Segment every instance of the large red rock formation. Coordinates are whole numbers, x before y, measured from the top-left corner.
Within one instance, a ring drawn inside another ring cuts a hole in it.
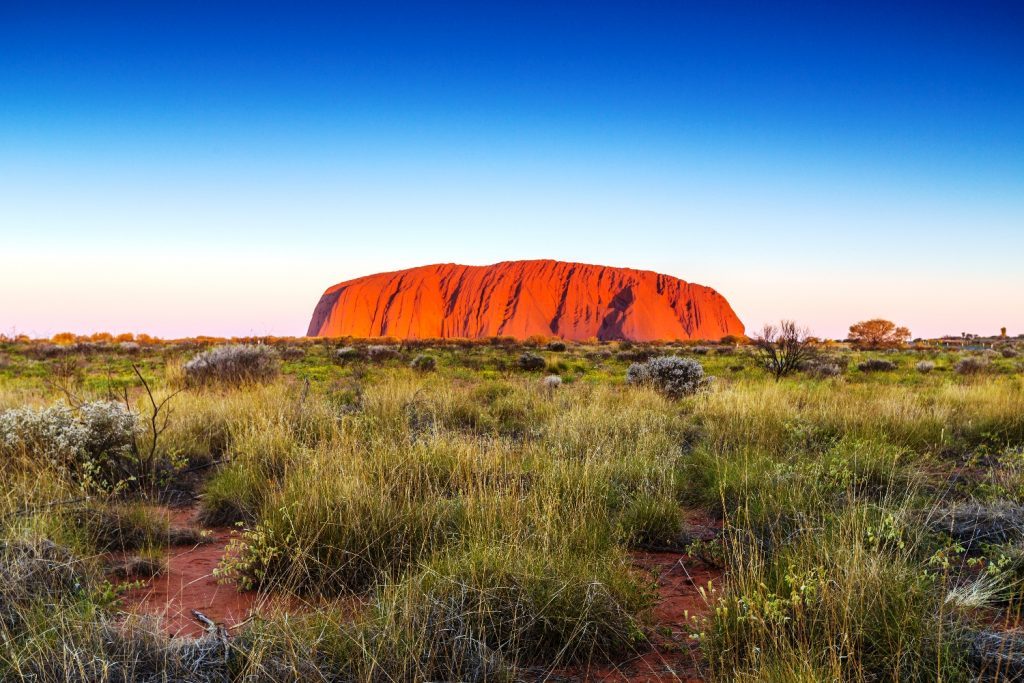
[[[656,272],[544,260],[530,260],[479,266],[441,264],[367,276],[340,283],[326,290],[315,309],[307,333],[311,336],[389,337],[402,338],[462,338],[550,336],[573,340],[682,340],[693,339],[716,340],[726,335],[743,335],[744,327],[724,297],[713,289]]]

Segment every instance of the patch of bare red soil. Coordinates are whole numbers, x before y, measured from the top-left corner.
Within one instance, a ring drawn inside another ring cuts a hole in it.
[[[704,680],[701,673],[701,661],[697,642],[690,637],[695,627],[711,611],[709,583],[720,588],[722,571],[684,553],[666,550],[662,551],[639,551],[632,553],[632,560],[638,570],[648,575],[656,582],[657,592],[650,628],[651,648],[627,660],[602,667],[560,671],[554,680],[594,681],[604,683],[656,683],[668,682],[695,683]],[[718,533],[721,523],[694,511],[688,515],[688,536],[708,541]]]
[[[122,594],[122,606],[125,611],[136,614],[158,615],[166,632],[174,636],[198,637],[206,630],[193,616],[192,609],[200,612],[217,624],[231,629],[246,621],[257,600],[256,592],[239,592],[233,583],[221,583],[213,574],[224,555],[231,536],[231,528],[215,528],[204,543],[169,548],[166,557],[166,569],[162,574],[147,580],[143,587],[130,590]],[[195,526],[195,508],[169,512],[170,522],[176,526]]]

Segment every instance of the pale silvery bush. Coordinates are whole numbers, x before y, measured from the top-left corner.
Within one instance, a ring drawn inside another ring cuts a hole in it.
[[[215,383],[236,384],[267,381],[275,377],[278,372],[278,355],[272,348],[262,345],[227,345],[216,347],[196,355],[182,367],[187,383],[194,385],[202,385]]]
[[[548,391],[554,391],[564,383],[561,377],[557,375],[548,375],[543,378],[542,384]]]
[[[29,407],[11,409],[0,413],[0,446],[5,460],[20,455],[35,458],[45,458],[58,466],[69,466],[79,461],[85,453],[85,445],[88,439],[85,426],[78,420],[70,408],[61,403],[37,410]]]
[[[84,404],[76,411],[62,404],[39,409],[17,408],[0,413],[0,454],[6,459],[18,456],[49,461],[53,466],[71,473],[84,485],[107,489],[117,485],[125,476],[125,463],[133,457],[135,440],[142,430],[137,415],[118,403],[109,401],[97,401]]]
[[[694,394],[705,388],[713,381],[712,377],[706,375],[701,364],[693,359],[674,356],[660,356],[641,363],[633,363],[627,370],[626,380],[628,384],[650,386],[670,397],[675,398]]]
[[[918,372],[925,374],[932,372],[936,367],[934,362],[926,360],[922,360],[917,363],[915,367]]]
[[[141,429],[137,415],[118,403],[111,401],[97,401],[82,405],[79,409],[79,420],[85,430],[85,449],[88,455],[94,459],[111,457],[121,459],[130,457],[136,436],[140,433]]]

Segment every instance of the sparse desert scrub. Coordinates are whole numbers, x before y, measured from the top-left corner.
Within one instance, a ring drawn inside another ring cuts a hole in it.
[[[622,385],[630,360],[612,358],[605,345],[573,344],[557,355],[565,383],[555,392],[516,366],[524,347],[504,341],[498,346],[416,344],[416,352],[438,358],[433,374],[412,373],[405,363],[337,363],[330,344],[305,344],[305,354],[267,382],[189,389],[174,397],[172,418],[160,441],[161,457],[190,466],[163,470],[168,485],[199,496],[203,525],[241,524],[223,575],[257,587],[261,598],[286,598],[227,636],[171,642],[153,621],[124,618],[107,548],[140,547],[144,557],[158,559],[172,531],[142,492],[128,490],[83,502],[75,480],[32,447],[0,465],[0,548],[51,547],[75,570],[70,592],[57,584],[15,601],[0,646],[0,679],[13,680],[138,680],[517,680],[573,672],[585,680],[587,664],[617,667],[646,653],[667,627],[677,648],[690,632],[656,620],[654,576],[636,569],[638,550],[682,548],[695,522],[721,526],[713,585],[691,605],[700,652],[687,675],[708,680],[783,681],[975,680],[979,674],[971,645],[1020,594],[1010,587],[1023,573],[1017,536],[977,537],[994,529],[1016,531],[1015,501],[1023,489],[1024,399],[1020,377],[992,371],[965,382],[948,372],[918,377],[919,352],[892,353],[897,369],[824,382],[799,374],[778,383],[740,356],[702,355],[705,372],[727,378],[697,400],[676,400],[654,389]],[[39,360],[16,344],[3,347],[12,364],[0,370],[0,407],[45,411],[66,397],[41,378],[50,365],[73,359],[82,402],[104,400],[111,386],[128,388],[143,424],[149,418],[130,364],[139,364],[159,400],[184,383],[179,363],[195,351],[144,347],[128,358],[115,347]],[[651,344],[627,350],[657,356],[670,348]],[[701,566],[695,558],[679,554],[679,572]],[[934,353],[945,368],[957,356]]]
[[[936,364],[932,361],[927,360],[923,360],[916,363],[915,368],[918,372],[922,374],[926,374],[930,373],[935,370]]]

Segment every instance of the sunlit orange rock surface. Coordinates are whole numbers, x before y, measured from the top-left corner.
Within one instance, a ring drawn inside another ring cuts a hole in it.
[[[528,260],[481,266],[438,264],[367,276],[340,283],[326,290],[315,309],[307,333],[311,336],[391,337],[400,338],[480,338],[496,336],[524,337],[539,335],[575,340],[716,340],[726,335],[743,335],[744,327],[724,297],[713,289],[654,272],[547,260]]]

